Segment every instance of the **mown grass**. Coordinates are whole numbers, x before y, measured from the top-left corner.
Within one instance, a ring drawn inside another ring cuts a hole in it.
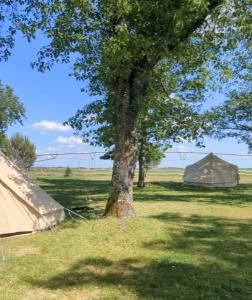
[[[63,178],[64,170],[37,170],[32,173],[33,178],[58,201],[67,207],[86,205],[92,207],[93,211],[89,210],[84,214],[90,221],[69,220],[58,225],[56,234],[50,231],[4,240],[3,244],[7,260],[0,263],[0,299],[148,299],[221,299],[247,300],[252,298],[252,176],[248,170],[241,178],[241,186],[234,188],[216,189],[192,188],[184,186],[181,182],[182,172],[175,170],[157,170],[150,172],[146,189],[135,188],[135,206],[138,217],[132,220],[122,221],[101,218],[109,188],[110,170],[75,170],[70,178]],[[88,195],[92,202],[85,201]]]

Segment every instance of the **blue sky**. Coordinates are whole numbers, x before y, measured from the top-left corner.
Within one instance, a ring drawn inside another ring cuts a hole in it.
[[[0,79],[3,83],[11,86],[26,108],[26,119],[24,122],[24,126],[14,125],[8,130],[8,135],[18,132],[22,133],[28,136],[36,145],[38,154],[54,152],[60,153],[64,152],[93,151],[102,151],[103,149],[84,144],[79,137],[75,136],[72,130],[63,127],[62,123],[75,114],[76,110],[80,108],[93,99],[85,93],[81,92],[81,88],[86,86],[86,83],[77,82],[74,78],[68,76],[70,69],[70,65],[56,65],[51,71],[41,74],[35,69],[31,68],[30,63],[35,60],[37,51],[43,44],[43,40],[39,38],[30,44],[18,36],[11,56],[7,62],[1,62],[0,67]],[[110,167],[112,162],[99,160],[99,155],[93,156],[88,155],[84,156],[73,156],[36,164],[42,166],[71,166],[94,167]],[[243,144],[238,144],[236,140],[232,139],[228,139],[221,141],[213,140],[207,138],[205,142],[206,147],[203,151],[210,152],[241,153],[247,153],[247,146]],[[161,167],[183,167],[201,158],[201,155],[181,155],[170,154],[161,162]],[[252,167],[252,158],[235,158],[223,156],[223,158],[242,167]],[[202,151],[202,150],[195,148],[193,144],[183,143],[173,147],[173,151]],[[218,94],[214,94],[211,100],[212,105],[218,103],[224,98]]]

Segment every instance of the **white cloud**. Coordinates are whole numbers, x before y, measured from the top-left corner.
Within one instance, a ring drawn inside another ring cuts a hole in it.
[[[72,130],[70,126],[65,126],[60,123],[57,123],[53,121],[43,120],[42,121],[34,123],[33,123],[31,127],[34,129],[39,130],[43,132],[48,131],[65,132],[70,131]]]
[[[83,145],[85,144],[82,140],[81,138],[72,136],[73,137],[66,137],[60,136],[54,141],[58,144],[63,145],[67,145],[73,147],[71,146],[79,145]]]
[[[175,141],[178,142],[184,142],[184,143],[189,141],[180,136],[176,136]]]
[[[46,150],[50,152],[53,152],[60,151],[60,148],[54,147],[47,147]]]
[[[186,152],[190,150],[190,149],[191,148],[186,146],[182,144],[177,146],[177,151],[180,152]]]

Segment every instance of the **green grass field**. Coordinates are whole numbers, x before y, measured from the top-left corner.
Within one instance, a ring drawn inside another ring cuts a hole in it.
[[[186,187],[181,183],[182,173],[178,170],[156,170],[149,173],[147,188],[143,189],[135,188],[135,206],[137,218],[125,221],[101,218],[109,188],[110,170],[75,170],[70,178],[63,178],[64,170],[32,170],[32,176],[36,182],[58,201],[68,208],[85,205],[94,208],[84,214],[90,221],[71,219],[58,225],[55,233],[48,231],[2,240],[7,260],[0,262],[0,299],[30,299],[34,300],[61,299],[126,299],[156,299],[223,300],[227,299],[240,300],[252,300],[252,171],[241,171],[241,186],[234,188],[216,189],[194,188]],[[90,203],[86,201],[87,195],[92,199]]]

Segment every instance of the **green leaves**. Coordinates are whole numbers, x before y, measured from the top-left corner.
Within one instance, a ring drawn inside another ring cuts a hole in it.
[[[230,93],[228,100],[226,100],[224,104],[219,106],[214,109],[210,115],[211,124],[212,128],[212,135],[218,138],[232,137],[236,138],[240,142],[245,142],[250,149],[252,145],[252,93],[251,88],[250,90],[238,92],[234,91]]]
[[[78,130],[86,129],[84,134],[88,139],[93,131],[93,143],[110,144],[114,138],[111,134],[111,126],[115,126],[115,108],[118,102],[131,102],[132,84],[141,86],[141,82],[135,83],[135,78],[147,85],[145,99],[138,99],[139,110],[136,123],[141,124],[141,118],[148,117],[157,139],[171,137],[178,128],[166,129],[173,118],[179,119],[185,130],[183,134],[188,130],[196,137],[197,127],[201,122],[194,106],[198,102],[202,102],[206,91],[210,89],[219,90],[223,84],[228,82],[232,85],[251,79],[251,39],[252,9],[250,0],[189,0],[169,1],[151,0],[147,1],[127,0],[40,0],[36,1],[22,0],[17,5],[5,0],[0,4],[0,24],[9,22],[10,26],[4,37],[0,37],[0,46],[3,57],[7,57],[14,42],[15,30],[20,29],[29,40],[35,37],[36,31],[41,30],[50,43],[41,48],[38,54],[38,60],[32,64],[40,71],[50,70],[55,63],[69,63],[73,66],[71,74],[78,80],[88,80],[90,84],[89,91],[91,95],[99,95],[103,100],[94,103],[77,112],[76,116],[70,120],[71,125]],[[183,123],[186,114],[191,116],[196,122]],[[118,81],[122,86],[122,99],[118,99]],[[144,76],[135,75],[140,69]],[[171,99],[172,94],[177,97]]]
[[[35,161],[36,159],[36,148],[34,144],[30,142],[29,138],[18,133],[16,133],[11,137],[9,141],[7,141],[6,148],[5,146],[4,152],[14,163],[23,168],[27,169],[31,167]]]
[[[24,118],[25,114],[25,110],[23,105],[19,102],[19,97],[15,96],[13,91],[11,87],[3,85],[0,80],[0,136],[4,137],[4,134],[8,127],[9,126],[16,122],[22,123],[22,119]],[[0,140],[0,144],[1,146],[1,142]]]
[[[197,0],[161,1],[152,0],[148,1],[124,0],[119,1],[111,0],[77,0],[73,1],[61,0],[40,0],[36,1],[24,0],[15,5],[6,0],[0,6],[0,25],[8,21],[10,26],[6,33],[5,37],[0,37],[0,47],[5,58],[10,54],[8,46],[13,47],[15,30],[20,29],[29,40],[35,37],[36,30],[40,30],[49,40],[49,44],[42,47],[38,54],[38,60],[32,64],[40,71],[50,70],[53,64],[60,62],[71,63],[74,67],[72,74],[79,80],[89,80],[91,94],[101,94],[107,89],[111,90],[113,86],[113,79],[119,74],[127,78],[137,62],[144,59],[152,65],[156,65],[158,61],[172,57],[178,63],[194,61],[194,69],[211,59],[219,60],[218,53],[229,51],[238,47],[237,42],[249,35],[251,28],[251,4],[249,0],[234,0],[230,1],[214,0]],[[215,63],[215,67],[222,70],[221,64]]]

